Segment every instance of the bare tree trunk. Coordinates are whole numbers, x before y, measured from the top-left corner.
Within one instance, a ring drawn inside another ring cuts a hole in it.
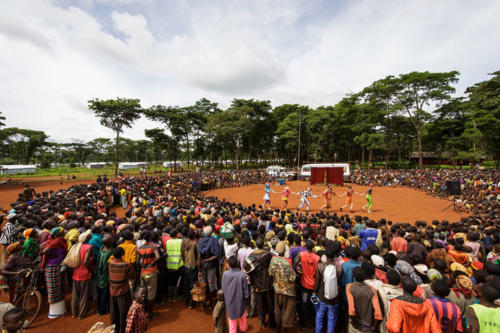
[[[422,169],[423,167],[423,154],[422,147],[421,134],[420,127],[418,127],[417,130],[417,141],[418,145],[419,163],[419,169]]]
[[[118,154],[119,136],[119,132],[116,133],[115,151],[115,157],[114,155],[115,163],[115,172],[114,174],[115,178],[117,177],[118,173]]]

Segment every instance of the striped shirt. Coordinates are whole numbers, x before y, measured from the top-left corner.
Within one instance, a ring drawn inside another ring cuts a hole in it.
[[[155,264],[154,266],[148,267],[148,265],[149,265],[155,261],[156,257],[154,250],[156,246],[153,242],[148,242],[143,245],[142,245],[137,249],[138,255],[138,259],[141,264],[141,274],[149,274],[154,272],[157,271],[157,265]]]
[[[133,268],[130,264],[122,260],[118,259],[113,259],[108,263],[109,275],[110,296],[120,296],[125,294],[130,290],[129,283],[129,278],[133,277],[134,273]]]
[[[431,298],[426,300],[431,304],[434,311],[437,319],[440,324],[443,333],[463,332],[464,330],[462,321],[461,316],[461,312],[458,306],[450,301],[446,299],[442,299],[437,297]]]
[[[15,241],[15,237],[17,233],[17,228],[13,223],[9,222],[7,222],[4,227],[0,236],[0,243],[3,245],[9,245]]]

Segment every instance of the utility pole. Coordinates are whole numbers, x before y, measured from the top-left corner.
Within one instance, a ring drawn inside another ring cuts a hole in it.
[[[301,131],[302,113],[302,109],[303,108],[299,107],[299,127],[298,146],[298,156],[297,173],[298,177],[297,188],[297,193],[299,192],[300,186],[300,155],[301,137]]]

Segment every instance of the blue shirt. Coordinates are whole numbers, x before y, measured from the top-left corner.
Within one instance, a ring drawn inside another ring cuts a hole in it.
[[[348,284],[354,282],[353,271],[355,267],[360,267],[361,263],[352,259],[342,264],[342,276],[340,282],[341,286],[344,287]]]
[[[364,230],[362,230],[359,234],[360,239],[361,237],[361,248],[360,246],[361,251],[365,250],[368,246],[369,245],[375,245],[378,234],[378,229],[369,228]]]
[[[354,225],[354,232],[358,237],[359,235],[359,234],[364,228],[365,230],[365,224],[363,223],[358,223]]]

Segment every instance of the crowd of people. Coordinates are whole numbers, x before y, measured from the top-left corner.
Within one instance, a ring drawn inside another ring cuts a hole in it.
[[[454,199],[459,210],[481,217],[481,215],[491,215],[498,214],[495,210],[495,204],[498,199],[498,189],[500,186],[500,172],[493,170],[489,170],[483,171],[476,168],[470,169],[427,169],[423,170],[407,169],[396,170],[378,169],[358,169],[353,172],[352,181],[357,184],[364,185],[374,184],[377,186],[404,186],[424,191],[437,197],[444,198]],[[460,184],[461,194],[454,197],[449,194],[447,190],[447,181],[459,181]]]
[[[246,331],[248,317],[258,317],[260,326],[283,331],[298,325],[302,330],[356,332],[498,332],[500,325],[500,238],[499,172],[486,171],[436,171],[394,170],[358,171],[353,174],[353,183],[378,186],[407,186],[442,195],[444,181],[458,178],[462,185],[464,205],[472,214],[457,221],[416,221],[414,225],[381,219],[376,222],[369,217],[331,212],[328,208],[316,213],[295,212],[289,209],[267,209],[257,204],[247,206],[204,196],[201,187],[220,188],[267,182],[267,174],[258,170],[216,171],[124,178],[112,181],[102,179],[90,185],[76,185],[63,190],[38,193],[28,185],[0,220],[6,219],[0,238],[2,246],[2,264],[0,271],[12,301],[28,264],[43,270],[50,318],[56,318],[66,313],[65,295],[71,291],[70,312],[75,319],[90,316],[94,307],[101,316],[109,313],[115,332],[145,332],[149,323],[161,314],[155,310],[161,304],[183,300],[187,308],[210,310],[214,318],[204,323],[206,331],[227,332]],[[22,309],[14,307],[1,316],[4,328],[10,332],[20,331],[24,320]]]

